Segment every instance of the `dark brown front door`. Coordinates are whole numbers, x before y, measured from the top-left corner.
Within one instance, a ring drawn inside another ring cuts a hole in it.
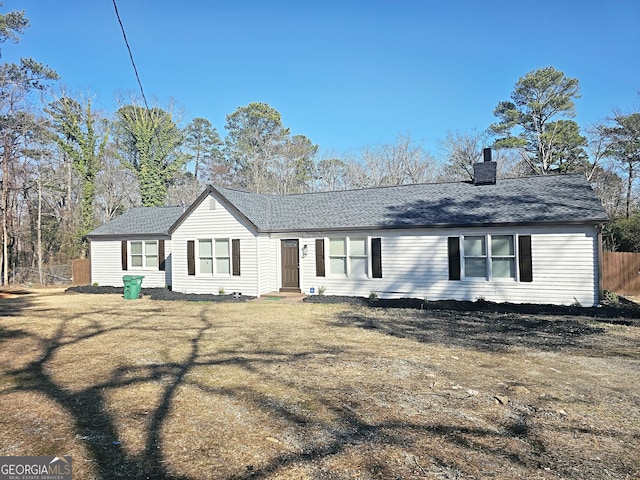
[[[299,278],[299,247],[297,238],[290,240],[281,240],[281,251],[282,273],[282,286],[281,290],[286,291],[300,291]]]

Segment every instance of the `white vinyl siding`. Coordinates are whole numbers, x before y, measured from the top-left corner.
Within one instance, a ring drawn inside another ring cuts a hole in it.
[[[315,277],[315,242],[311,240],[300,240],[309,246],[308,255],[301,260],[301,289],[308,294],[312,286],[316,292],[323,286],[325,295],[353,295],[367,297],[374,291],[381,298],[396,298],[409,297],[429,300],[450,299],[474,301],[480,298],[495,302],[573,304],[576,300],[586,307],[597,304],[598,283],[596,258],[597,246],[597,236],[595,227],[542,227],[486,228],[474,230],[432,229],[388,231],[382,230],[366,232],[368,237],[381,237],[383,278],[363,278]],[[496,245],[499,255],[487,257],[493,265],[487,268],[493,272],[492,279],[470,279],[466,281],[450,281],[448,277],[448,259],[447,238],[451,236],[467,237],[480,236],[487,238],[498,237]],[[533,282],[519,282],[511,276],[511,271],[517,268],[517,260],[506,253],[511,247],[507,249],[500,237],[509,236],[516,242],[517,235],[531,235],[533,267]],[[502,277],[508,270],[510,278]],[[497,265],[506,261],[509,265]],[[317,234],[310,239],[322,237]]]
[[[173,289],[178,292],[216,294],[222,289],[228,294],[239,292],[247,296],[257,296],[259,292],[258,263],[268,262],[268,257],[258,258],[258,237],[244,219],[225,207],[224,203],[216,202],[216,209],[210,209],[213,196],[209,196],[196,206],[189,216],[177,227],[172,236],[173,246]],[[212,258],[213,272],[227,271],[223,275],[213,274],[200,275],[199,270],[199,240],[211,240]],[[241,275],[231,275],[230,257],[231,249],[231,239],[239,239],[241,268]],[[187,241],[195,242],[196,275],[188,275],[187,254]],[[222,242],[226,242],[227,248],[222,247]],[[215,240],[221,240],[219,245]],[[268,256],[269,251],[264,249]]]
[[[139,267],[129,266],[128,270],[121,270],[121,240],[110,240],[92,239],[90,255],[91,269],[91,282],[103,286],[110,286],[123,287],[122,276],[127,275],[140,275],[144,276],[142,288],[163,288],[171,285],[172,247],[172,241],[165,236],[164,240],[165,248],[165,271],[159,271],[157,264],[154,268],[143,269]],[[132,240],[128,245],[128,261],[131,262],[131,244]],[[158,240],[144,241],[157,246]],[[156,262],[160,261],[156,252]]]
[[[257,241],[257,248],[255,261],[258,266],[258,293],[261,295],[277,290],[278,286],[279,270],[279,259],[277,251],[277,244],[272,249],[272,242],[269,234],[263,234],[258,236]]]

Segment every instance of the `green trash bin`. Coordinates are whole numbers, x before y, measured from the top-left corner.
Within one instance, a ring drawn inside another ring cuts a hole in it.
[[[144,276],[134,275],[123,275],[124,289],[124,299],[129,300],[135,300],[141,297],[141,286]]]

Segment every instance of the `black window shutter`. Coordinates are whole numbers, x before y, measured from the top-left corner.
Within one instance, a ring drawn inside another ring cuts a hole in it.
[[[233,276],[240,276],[240,239],[232,239],[232,272]]]
[[[315,239],[315,248],[316,270],[316,276],[321,277],[325,277],[325,269],[324,246],[324,239]]]
[[[518,260],[519,264],[520,280],[522,282],[532,282],[533,278],[532,271],[532,260],[531,237],[530,235],[520,235],[518,238],[518,250],[519,256]]]
[[[187,241],[187,257],[188,275],[192,276],[195,275],[195,243],[192,239],[191,241]]]
[[[158,244],[159,269],[160,271],[164,271],[166,270],[165,257],[165,242],[164,240],[160,240],[159,239]]]
[[[448,254],[449,276],[449,280],[461,280],[461,272],[460,249],[460,242],[459,237],[448,237]]]
[[[381,248],[381,238],[372,238],[371,241],[372,263],[372,278],[382,278],[382,271]]]
[[[121,260],[122,270],[125,271],[127,270],[128,260],[127,246],[127,242],[128,241],[125,240],[121,241]]]

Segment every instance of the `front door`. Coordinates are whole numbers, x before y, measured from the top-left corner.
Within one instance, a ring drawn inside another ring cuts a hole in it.
[[[285,240],[281,240],[281,252],[282,274],[282,286],[281,291],[300,291],[299,278],[299,247],[297,239],[289,239]]]

